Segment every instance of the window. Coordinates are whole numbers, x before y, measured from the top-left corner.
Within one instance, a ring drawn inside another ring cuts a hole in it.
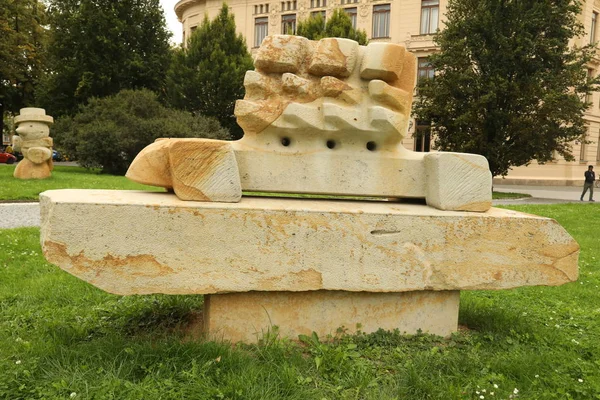
[[[419,57],[417,63],[418,61],[417,76],[417,81],[418,83],[425,79],[430,79],[434,77],[435,73],[434,69],[429,62],[427,57]]]
[[[297,8],[297,1],[295,0],[293,1],[291,1],[281,2],[281,10],[284,11],[296,10]]]
[[[327,0],[311,0],[311,8],[317,8],[326,7],[327,3]]]
[[[268,17],[263,17],[259,18],[256,18],[255,21],[254,47],[259,47],[264,39],[268,33]]]
[[[586,147],[587,133],[583,135],[582,136],[580,140],[580,158],[579,156],[580,162],[586,162]]]
[[[192,26],[190,29],[190,38],[191,38],[194,32],[197,28],[197,26]]]
[[[290,14],[286,15],[282,15],[282,34],[295,34],[296,32],[296,14]]]
[[[356,29],[357,21],[357,8],[355,7],[353,8],[348,8],[344,9],[350,18],[352,23],[352,27],[355,29]]]
[[[588,93],[585,97],[585,101],[588,103],[593,103],[593,95],[592,93]],[[590,69],[588,69],[587,72],[587,76],[588,80],[589,80],[593,79],[594,75],[594,70]]]
[[[317,16],[317,15],[321,15],[323,22],[323,27],[325,27],[326,19],[326,11],[322,10],[324,11],[315,11],[310,14],[312,18],[318,17]]]
[[[354,4],[358,3],[358,0],[341,0],[341,5],[348,4]]]
[[[418,152],[429,152],[431,149],[431,126],[430,122],[416,120],[415,137],[415,145],[414,150]]]
[[[598,17],[598,13],[593,11],[591,24],[590,31],[590,43],[592,44],[596,42],[596,26]]]
[[[438,28],[439,8],[439,0],[421,0],[421,27],[420,34],[431,34],[436,32]]]
[[[268,13],[269,11],[269,4],[263,4],[259,5],[255,5],[254,8],[254,14],[259,14]]]
[[[390,17],[390,4],[384,4],[380,5],[375,5],[373,8],[373,25],[372,38],[385,38],[389,37]]]

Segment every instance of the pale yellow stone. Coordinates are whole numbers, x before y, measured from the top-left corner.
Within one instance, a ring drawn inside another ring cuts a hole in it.
[[[242,139],[231,144],[237,162],[242,190],[249,191],[304,193],[355,196],[375,196],[399,198],[426,198],[429,192],[423,153],[410,152],[401,145],[402,138],[406,135],[412,102],[416,59],[400,45],[385,43],[372,43],[365,47],[351,40],[330,38],[314,41],[292,36],[274,35],[266,38],[257,53],[257,70],[248,72],[245,77],[246,97],[236,102],[235,115],[245,134]],[[451,192],[452,199],[444,201],[447,191],[430,191],[439,197],[427,203],[433,206],[454,210],[484,211],[491,206],[491,193],[480,189],[492,186],[487,174],[473,173],[462,165],[459,172],[469,174],[474,192]],[[127,176],[142,183],[152,184],[151,176],[138,179],[140,162],[131,166]],[[156,181],[158,186],[173,187],[173,182],[163,183],[163,176],[170,180],[168,173],[160,173]],[[205,196],[187,195],[189,200],[206,200]],[[446,171],[444,175],[461,180],[458,174]],[[451,187],[458,182],[448,181],[444,185]],[[146,151],[137,158],[150,156]],[[170,162],[170,168],[176,167],[176,162]]]
[[[354,69],[358,55],[359,46],[357,42],[348,39],[334,38],[326,38],[318,41],[316,48],[309,66],[309,72],[314,75],[323,76],[335,76],[344,78],[350,76]]]
[[[42,163],[35,163],[27,158],[23,158],[17,165],[14,172],[14,177],[21,179],[45,179],[51,176],[51,172],[53,168],[52,160],[48,160]]]
[[[47,259],[70,273],[107,291],[119,294],[211,294],[228,292],[341,290],[356,292],[400,292],[430,290],[504,289],[533,285],[558,285],[577,280],[579,246],[554,220],[508,210],[492,208],[486,213],[444,211],[422,205],[375,202],[363,202],[243,197],[240,203],[184,202],[167,193],[89,190],[58,190],[40,194],[42,219],[41,236],[42,248]]]
[[[391,82],[399,80],[403,72],[404,59],[407,53],[404,47],[400,45],[391,43],[371,42],[366,47],[366,53],[362,59],[362,63],[360,69],[360,75],[362,79],[371,80],[376,79]]]
[[[440,209],[451,210],[486,211],[491,207],[491,199],[487,200],[485,195],[492,191],[492,178],[487,159],[481,155],[458,153],[440,153],[430,153],[425,156],[425,169],[427,185],[427,204]]]
[[[242,193],[236,158],[232,148],[229,142],[206,139],[162,139],[144,149],[134,160],[126,176],[131,179],[141,183],[158,182],[161,187],[172,188],[177,196],[184,200],[235,202],[239,201]]]
[[[53,145],[53,139],[50,137],[45,137],[43,138],[38,139],[23,141],[19,140],[19,146],[23,148],[44,147],[51,148]]]
[[[48,160],[52,157],[52,152],[49,148],[41,147],[32,147],[27,150],[24,154],[29,160],[35,164],[40,164]]]
[[[459,302],[459,291],[387,293],[351,292],[333,291],[313,291],[311,292],[255,292],[211,295],[205,296],[203,318],[204,326],[194,328],[202,331],[211,339],[252,343],[264,338],[269,334],[296,339],[301,335],[310,336],[314,331],[321,339],[329,335],[336,336],[339,327],[345,333],[354,333],[359,330],[365,333],[371,333],[380,329],[389,330],[397,329],[402,333],[414,334],[419,331],[446,336],[457,330]]]
[[[18,134],[13,137],[14,149],[23,153],[24,158],[16,167],[14,173],[14,177],[20,179],[43,179],[51,176],[53,166],[51,158],[52,154],[52,140],[49,136],[49,127],[53,122],[53,118],[45,114],[45,110],[40,108],[24,108],[20,110],[20,115],[15,117],[16,133]]]
[[[255,67],[260,71],[271,73],[281,73],[290,72],[294,73],[298,71],[302,63],[303,58],[307,57],[312,48],[309,40],[303,37],[287,35],[275,35],[271,36],[267,36],[263,41],[261,46],[256,54],[254,61]]]

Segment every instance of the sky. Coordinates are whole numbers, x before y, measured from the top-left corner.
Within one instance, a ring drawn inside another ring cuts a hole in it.
[[[163,7],[166,19],[167,27],[173,34],[171,38],[171,42],[177,44],[181,43],[182,27],[181,23],[178,20],[176,15],[174,11],[174,7],[178,0],[160,0],[161,6]]]

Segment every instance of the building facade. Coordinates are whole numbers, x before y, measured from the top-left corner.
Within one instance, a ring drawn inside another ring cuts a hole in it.
[[[253,0],[228,0],[228,4],[235,17],[237,30],[245,37],[250,51],[254,51],[268,34],[294,33],[298,22],[318,12],[327,18],[337,7],[343,9],[349,14],[355,27],[366,31],[368,40],[402,44],[417,57],[417,78],[432,77],[435,72],[427,62],[428,55],[438,50],[432,38],[437,29],[443,29],[447,0],[287,0],[283,1]],[[600,93],[593,93],[589,99],[592,103],[585,116],[588,126],[586,138],[573,144],[573,152],[577,160],[569,163],[559,157],[553,162],[541,166],[534,162],[530,166],[514,168],[505,179],[505,183],[572,185],[581,185],[587,165],[600,165]],[[222,6],[222,0],[180,0],[175,6],[175,11],[183,29],[183,45],[206,15],[212,19],[218,14]],[[573,43],[579,46],[599,40],[600,0],[585,0],[580,18],[587,33]],[[416,140],[411,136],[415,130],[423,128],[415,121],[411,121],[409,133],[402,143],[408,148],[417,151],[433,151],[431,138],[427,137]],[[597,76],[600,68],[600,57],[589,64],[588,75]]]

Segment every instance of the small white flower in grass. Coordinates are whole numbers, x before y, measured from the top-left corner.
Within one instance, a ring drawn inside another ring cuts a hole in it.
[[[479,396],[480,399],[484,399],[485,397],[482,395]]]
[[[578,382],[583,383],[583,379],[580,378],[579,377]]]
[[[476,394],[480,394],[480,391],[476,391]]]
[[[537,374],[536,373],[535,378],[539,378],[539,375]]]
[[[486,389],[482,389],[482,393],[486,393]]]
[[[498,386],[499,385],[495,384],[493,385],[495,389],[498,389]]]
[[[74,398],[78,395],[77,394],[76,392],[72,392],[70,395],[70,398]]]
[[[490,395],[494,396],[495,393],[494,392],[490,392]]]
[[[555,324],[556,329],[557,328],[560,328],[560,325],[559,324]]]
[[[20,364],[23,362],[21,360],[17,360],[16,362],[15,360],[15,364],[19,365]]]
[[[515,395],[519,393],[519,391],[516,387],[515,389],[514,387],[513,394],[515,394]]]
[[[575,344],[579,345],[581,343],[577,341],[578,340],[572,339],[571,341]]]

